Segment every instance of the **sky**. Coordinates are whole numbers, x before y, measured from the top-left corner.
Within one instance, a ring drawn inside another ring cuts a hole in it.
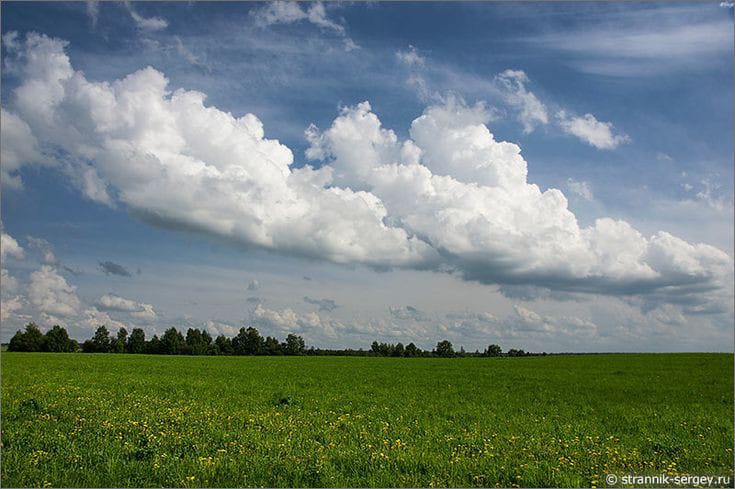
[[[143,328],[149,337],[172,326],[233,335],[243,326],[255,326],[265,335],[299,334],[314,347],[369,348],[373,340],[430,348],[443,338],[472,352],[491,343],[538,352],[733,351],[733,8],[730,2],[474,3],[3,2],[2,6],[1,245],[2,263],[0,340],[5,341],[32,319],[44,330],[60,323],[78,340],[90,337],[97,326]]]

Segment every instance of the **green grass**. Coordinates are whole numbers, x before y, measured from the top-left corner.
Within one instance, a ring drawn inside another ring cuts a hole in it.
[[[2,353],[2,484],[8,486],[349,486],[605,486],[605,473],[733,475],[733,354],[609,355],[482,359],[407,359],[303,357],[170,357],[160,356]]]

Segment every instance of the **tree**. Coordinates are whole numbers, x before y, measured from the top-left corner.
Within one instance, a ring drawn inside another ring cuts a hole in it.
[[[181,354],[185,352],[186,346],[186,342],[182,334],[175,328],[171,327],[165,331],[160,342],[160,349],[162,354]]]
[[[46,339],[36,324],[32,322],[25,326],[25,332],[17,331],[15,335],[12,337],[8,346],[8,351],[29,352],[38,352],[44,350]]]
[[[71,352],[75,351],[75,342],[69,338],[68,334],[65,328],[55,325],[45,334],[45,351],[54,352]]]
[[[486,350],[485,349],[484,355],[490,357],[497,357],[502,355],[502,350],[500,346],[496,344],[490,344]]]
[[[215,345],[220,355],[232,355],[234,352],[231,339],[223,335],[219,335],[215,340]]]
[[[527,354],[521,349],[509,349],[507,353],[508,357],[515,357],[524,356]]]
[[[392,354],[392,356],[396,357],[400,357],[404,356],[405,350],[404,346],[401,342],[397,343],[393,349]]]
[[[410,342],[405,348],[404,356],[409,357],[414,357],[418,356],[422,353],[421,352],[416,346],[413,342]]]
[[[204,355],[209,354],[212,340],[211,336],[206,331],[202,330],[189,328],[187,331],[186,342],[188,353],[195,355]]]
[[[253,327],[246,328],[241,328],[237,336],[232,340],[232,344],[235,354],[240,355],[255,355],[261,353],[263,346],[263,340],[257,329]]]
[[[110,351],[114,353],[124,353],[128,334],[127,330],[122,326],[118,331],[117,335],[115,339],[111,340],[110,347]]]
[[[205,350],[204,354],[211,355],[216,355],[216,349],[213,343],[213,339],[211,335],[206,331],[202,329],[202,342],[205,346]]]
[[[288,334],[285,344],[284,349],[284,353],[287,355],[303,355],[305,351],[305,343],[302,337],[292,334]]]
[[[267,336],[264,342],[263,349],[263,355],[282,355],[285,345],[285,343],[283,347],[276,337]]]
[[[150,354],[162,354],[162,346],[161,341],[157,335],[154,335],[150,341],[146,342],[145,348],[144,352]]]
[[[435,354],[441,357],[452,357],[455,353],[451,342],[447,340],[443,340],[438,342],[435,350]]]
[[[386,343],[379,343],[376,341],[374,341],[371,346],[371,351],[375,354],[379,356],[392,356],[395,349],[394,345]]]
[[[85,352],[96,353],[106,353],[110,351],[111,347],[111,340],[107,329],[105,325],[98,327],[92,339],[84,342],[83,349]]]
[[[127,340],[126,351],[129,353],[139,354],[144,352],[146,347],[145,332],[140,328],[134,328],[131,333]]]

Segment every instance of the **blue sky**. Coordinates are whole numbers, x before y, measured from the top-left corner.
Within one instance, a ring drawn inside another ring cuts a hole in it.
[[[3,190],[3,341],[30,317],[45,327],[62,322],[79,338],[89,336],[95,324],[142,326],[150,335],[172,325],[202,327],[229,335],[242,325],[255,324],[266,334],[297,332],[316,345],[366,347],[374,340],[414,342],[428,348],[444,336],[472,351],[498,341],[502,346],[551,351],[730,350],[733,337],[732,268],[733,230],[733,8],[725,3],[274,3],[3,3]],[[205,102],[173,103],[178,89],[206,94]],[[386,181],[388,168],[404,176]],[[158,92],[159,75],[169,81]],[[251,124],[260,120],[263,135]]]

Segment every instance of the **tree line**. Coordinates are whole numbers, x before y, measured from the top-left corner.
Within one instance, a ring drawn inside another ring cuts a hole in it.
[[[409,357],[454,357],[477,356],[492,357],[533,355],[522,350],[511,349],[504,353],[499,345],[491,344],[483,351],[467,352],[462,348],[456,352],[450,340],[439,341],[433,350],[422,350],[412,342],[405,346],[401,342],[394,344],[373,342],[370,350],[306,348],[303,337],[290,333],[283,342],[272,336],[263,337],[255,327],[241,328],[233,338],[222,335],[213,338],[205,329],[189,328],[184,335],[172,326],[160,336],[155,335],[148,340],[142,328],[134,328],[130,333],[124,328],[120,328],[115,336],[104,326],[99,326],[92,337],[80,343],[70,338],[65,328],[55,325],[44,334],[35,323],[29,323],[23,331],[17,331],[8,344],[8,352],[60,352],[111,353],[190,355],[329,355],[352,356]]]

